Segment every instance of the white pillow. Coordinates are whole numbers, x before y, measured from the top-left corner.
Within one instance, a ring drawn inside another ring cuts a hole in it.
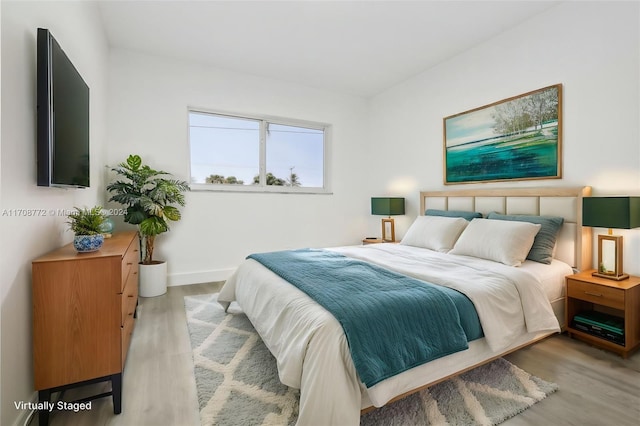
[[[418,216],[400,242],[401,244],[425,248],[441,252],[447,252],[453,247],[456,241],[469,222],[463,218],[459,218],[439,216]]]
[[[502,263],[511,266],[520,266],[525,259],[541,226],[537,224],[525,222],[496,220],[490,219],[473,219],[466,228],[449,253],[452,254],[472,256]]]

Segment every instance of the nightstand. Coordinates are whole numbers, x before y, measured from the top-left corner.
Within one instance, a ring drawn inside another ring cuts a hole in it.
[[[577,338],[591,344],[614,352],[625,358],[640,346],[640,277],[632,276],[625,280],[617,281],[592,276],[593,269],[566,277],[566,295],[565,310],[567,330],[570,337]],[[594,311],[616,317],[624,321],[624,345],[592,333],[578,329],[573,320],[577,314]]]
[[[375,244],[384,243],[385,241],[380,238],[366,238],[362,240],[362,244],[364,245],[371,244]]]

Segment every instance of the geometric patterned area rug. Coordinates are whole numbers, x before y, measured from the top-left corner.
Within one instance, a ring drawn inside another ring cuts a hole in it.
[[[201,422],[202,426],[219,425],[223,426],[248,425],[294,425],[297,417],[299,391],[283,385],[278,378],[276,361],[261,340],[245,315],[232,305],[227,315],[217,301],[217,293],[185,297],[185,309],[192,350]],[[501,358],[361,416],[361,425],[449,425],[453,426],[496,425],[520,413],[557,390],[557,385],[531,375]]]

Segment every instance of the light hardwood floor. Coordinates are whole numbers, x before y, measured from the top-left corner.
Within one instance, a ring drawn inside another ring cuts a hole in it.
[[[191,352],[184,311],[184,296],[216,292],[221,283],[214,283],[175,287],[170,287],[166,295],[153,298],[140,298],[138,318],[124,373],[122,413],[114,416],[111,397],[93,401],[91,412],[60,412],[52,414],[50,422],[52,426],[118,425],[137,426],[199,426],[199,418]],[[640,424],[640,351],[625,361],[616,355],[570,339],[564,335],[558,335],[505,357],[530,373],[559,385],[559,391],[517,416],[502,424],[507,426],[538,425],[622,426]],[[109,390],[107,385],[95,385],[78,391],[68,391],[65,399]],[[38,425],[37,414],[29,424]]]

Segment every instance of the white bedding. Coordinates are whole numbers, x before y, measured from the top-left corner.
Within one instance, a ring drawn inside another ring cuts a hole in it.
[[[357,376],[342,328],[334,317],[299,290],[253,260],[246,260],[225,284],[217,300],[224,305],[236,300],[249,318],[277,361],[280,380],[286,385],[301,389],[299,424],[359,424],[360,409],[371,405],[382,406],[392,398],[518,346],[540,336],[559,331],[559,326],[548,299],[546,285],[559,279],[550,279],[548,271],[553,268],[563,277],[572,271],[557,265],[547,269],[532,266],[516,268],[489,261],[463,256],[457,256],[434,252],[430,250],[395,244],[371,245],[333,248],[329,249],[348,256],[376,263],[405,274],[437,284],[445,285],[465,293],[474,303],[482,324],[485,338],[471,342],[470,348],[415,368],[366,389]]]
[[[567,264],[559,260],[553,259],[550,265],[543,264],[529,260],[525,261],[519,268],[523,269],[536,276],[543,288],[548,300],[553,301],[565,296],[565,276],[573,274],[572,268]]]

